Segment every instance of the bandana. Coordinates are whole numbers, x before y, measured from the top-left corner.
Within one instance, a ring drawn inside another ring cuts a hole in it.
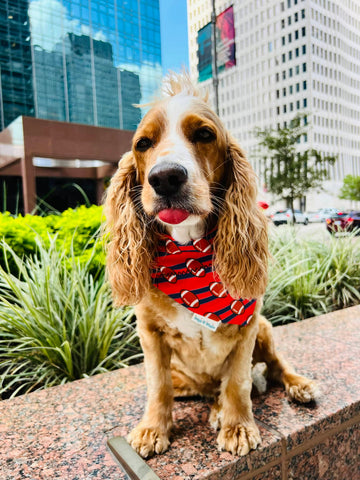
[[[251,319],[256,305],[256,299],[235,299],[231,297],[212,268],[213,258],[213,250],[212,246],[216,231],[212,231],[206,236],[184,245],[177,242],[171,237],[166,235],[160,240],[154,267],[151,271],[153,285],[195,314],[193,319],[214,331],[220,323],[233,324],[243,326],[247,325]]]

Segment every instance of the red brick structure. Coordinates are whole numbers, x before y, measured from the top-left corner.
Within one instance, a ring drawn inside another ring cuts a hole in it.
[[[36,177],[84,178],[96,180],[97,185],[97,199],[100,204],[104,189],[104,178],[111,176],[115,172],[119,160],[123,154],[130,149],[133,132],[131,131],[46,120],[29,117],[19,117],[0,133],[0,176],[21,176],[24,202],[24,212],[29,213],[34,210],[36,203]],[[34,162],[34,158],[45,160],[42,167]],[[48,164],[52,163],[56,166],[46,166],[46,160]]]

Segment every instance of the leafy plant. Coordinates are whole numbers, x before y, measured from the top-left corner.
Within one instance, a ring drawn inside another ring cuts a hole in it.
[[[3,241],[4,258],[13,260],[20,275],[15,276],[6,269],[0,268],[0,389],[2,396],[6,397],[28,392],[36,388],[44,388],[128,365],[141,359],[141,352],[135,328],[133,310],[129,307],[122,310],[112,308],[110,287],[104,280],[103,275],[96,279],[90,274],[91,258],[84,264],[75,257],[73,250],[68,260],[64,249],[58,248],[56,236],[46,245],[37,237],[37,255],[23,259]],[[96,244],[92,250],[96,255]],[[69,261],[73,264],[68,268]]]
[[[343,199],[347,199],[353,201],[360,201],[360,176],[347,175],[343,180],[343,185],[340,192],[339,198]]]
[[[263,314],[275,324],[299,320],[356,304],[360,303],[360,249],[353,244],[357,241],[353,235],[342,239],[329,238],[326,243],[297,238],[294,230],[290,227],[271,238],[271,250],[273,258],[270,264],[269,275],[269,283],[264,299]]]
[[[105,261],[102,244],[96,240],[103,218],[102,208],[94,205],[88,208],[84,206],[74,209],[69,209],[60,214],[55,214],[42,217],[28,214],[24,216],[20,215],[15,217],[8,213],[0,214],[0,240],[5,240],[18,256],[22,258],[38,255],[37,246],[39,236],[43,245],[49,245],[50,237],[56,237],[57,246],[65,251],[68,255],[72,254],[79,258],[81,262],[85,263],[92,258],[91,270],[94,275],[98,274],[103,268]],[[7,262],[12,272],[17,275],[16,266],[11,256]],[[5,267],[4,250],[0,251],[0,266]],[[96,254],[92,251],[96,248]]]

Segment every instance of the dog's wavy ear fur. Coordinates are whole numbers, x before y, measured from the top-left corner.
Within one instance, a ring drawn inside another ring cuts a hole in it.
[[[150,267],[154,248],[153,235],[148,226],[148,222],[137,198],[140,192],[136,179],[137,175],[133,154],[128,151],[119,162],[119,167],[112,179],[106,195],[105,208],[106,225],[105,232],[107,236],[107,271],[112,288],[115,305],[135,305],[140,301],[150,286]]]
[[[267,221],[256,200],[257,190],[255,174],[244,153],[235,141],[228,134],[227,153],[227,163],[229,167],[228,185],[218,224],[218,229],[214,242],[214,267],[222,282],[233,298],[256,298],[263,295],[266,289],[267,277],[268,251]]]

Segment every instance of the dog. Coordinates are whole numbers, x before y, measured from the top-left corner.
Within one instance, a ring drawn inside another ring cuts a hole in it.
[[[172,425],[172,410],[174,397],[201,395],[214,398],[209,418],[211,425],[219,431],[217,438],[218,448],[239,455],[245,455],[260,444],[260,434],[251,411],[252,366],[259,362],[266,362],[269,378],[283,384],[290,399],[305,403],[314,400],[316,392],[315,382],[297,374],[275,350],[271,325],[260,313],[267,282],[268,250],[267,221],[256,200],[257,190],[255,174],[241,149],[186,74],[170,74],[165,82],[161,99],[153,103],[134,134],[131,151],[123,156],[109,186],[105,202],[105,213],[109,238],[107,254],[107,270],[115,305],[135,305],[138,331],[144,356],[147,385],[147,402],[143,418],[128,437],[129,444],[144,458],[168,449]]]

